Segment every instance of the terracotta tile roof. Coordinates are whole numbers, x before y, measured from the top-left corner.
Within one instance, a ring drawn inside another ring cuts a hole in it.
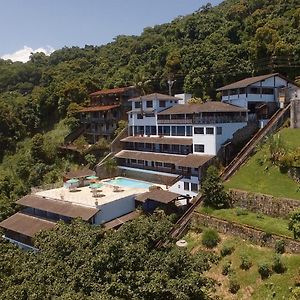
[[[136,88],[132,86],[130,87],[125,87],[109,89],[105,89],[94,92],[89,95],[92,96],[105,95],[114,94],[121,94],[129,90],[130,89]]]
[[[167,204],[175,200],[182,195],[175,193],[169,191],[157,189],[157,190],[150,191],[139,195],[137,195],[135,199],[140,202],[144,202],[148,200],[151,200],[162,203]]]
[[[132,220],[140,216],[141,213],[138,211],[134,211],[127,214],[112,220],[108,222],[103,224],[106,229],[109,229],[114,228],[123,224],[128,221]]]
[[[221,91],[230,89],[243,88],[247,87],[252,84],[262,81],[274,76],[278,76],[283,79],[291,83],[295,84],[294,82],[278,73],[271,73],[273,74],[269,74],[258,76],[246,78],[242,80],[238,81],[228,85],[218,88],[217,91]]]
[[[164,144],[177,145],[191,145],[194,143],[193,142],[192,138],[182,138],[162,137],[148,137],[142,136],[144,137],[134,136],[129,136],[121,140],[121,142],[127,142],[146,143]]]
[[[146,95],[138,97],[136,97],[128,100],[131,101],[137,101],[146,100],[144,101],[150,100],[148,101],[153,100],[165,101],[174,100],[181,100],[181,98],[176,97],[164,94],[157,93],[154,93]]]
[[[190,154],[186,155],[166,154],[147,152],[127,150],[123,150],[115,155],[116,158],[120,158],[142,160],[170,163],[178,166],[187,167],[192,167],[196,168],[201,166],[207,162],[215,156],[207,155]]]
[[[53,213],[73,218],[77,217],[81,217],[83,220],[87,221],[95,215],[100,209],[74,204],[66,201],[50,199],[35,195],[27,195],[16,202],[21,205],[34,208]]]
[[[83,168],[81,169],[70,171],[64,175],[64,179],[65,177],[68,181],[68,179],[77,178],[83,178],[89,176],[95,175],[96,173],[95,171],[85,168]]]
[[[109,106],[104,105],[101,105],[97,106],[92,106],[84,108],[78,111],[81,112],[95,112],[104,111],[108,111],[115,108],[119,107],[121,105],[107,105]]]
[[[27,236],[32,237],[37,233],[42,230],[48,230],[53,228],[56,224],[57,223],[53,222],[36,217],[21,213],[16,213],[10,217],[0,223],[0,227],[9,230],[22,234]]]
[[[179,104],[172,107],[166,109],[158,113],[158,115],[179,114],[190,114],[204,112],[246,112],[247,110],[248,109],[229,104],[217,101],[210,101],[200,104]]]

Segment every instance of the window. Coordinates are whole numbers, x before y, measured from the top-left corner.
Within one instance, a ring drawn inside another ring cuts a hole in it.
[[[141,103],[142,102],[139,101],[135,102],[135,108],[141,108]]]
[[[164,163],[164,167],[168,168],[172,168],[172,164],[170,163]]]
[[[146,112],[145,117],[154,117],[155,116],[154,113],[147,113]]]
[[[250,88],[250,94],[260,94],[260,88],[256,88],[252,87],[254,88]]]
[[[170,136],[170,126],[163,126],[163,135]]]
[[[150,126],[146,126],[146,135],[150,135]]]
[[[163,165],[162,162],[156,162],[155,164],[156,166],[160,166],[161,167]]]
[[[157,134],[156,130],[156,126],[151,126],[151,135],[156,135]]]
[[[176,126],[172,126],[171,128],[171,132],[172,136],[176,136],[176,132],[177,134],[176,130]]]
[[[153,101],[146,101],[146,107],[148,108],[152,108],[153,106]]]
[[[130,118],[132,118],[132,113],[130,113]]]
[[[192,136],[192,126],[186,126],[186,136]]]
[[[274,90],[271,88],[262,88],[262,94],[274,95],[272,94],[274,94]]]
[[[158,126],[158,135],[162,135],[163,133],[162,129],[163,127],[162,126]]]
[[[185,136],[185,126],[177,126],[177,136]]]
[[[190,189],[190,183],[188,182],[184,182],[184,189],[185,191],[189,191]]]
[[[216,129],[217,135],[222,135],[222,127],[217,127]]]
[[[246,89],[244,88],[240,88],[239,90],[239,94],[246,94]]]
[[[143,165],[144,165],[144,161],[142,160],[138,160],[137,163]]]
[[[194,134],[204,134],[204,127],[195,127],[194,130]]]
[[[191,191],[196,192],[198,192],[198,184],[195,183],[191,183]]]
[[[207,127],[206,130],[206,134],[212,134],[213,136],[214,132],[214,128],[212,127]]]
[[[141,114],[137,114],[137,119],[143,119],[143,115]]]
[[[199,152],[204,153],[205,151],[204,152],[205,148],[204,150],[204,145],[202,144],[195,144],[194,147],[195,152]]]
[[[135,164],[136,163],[136,159],[131,159],[131,163]]]
[[[161,101],[160,99],[159,103],[159,107],[166,107],[166,102],[165,101]]]

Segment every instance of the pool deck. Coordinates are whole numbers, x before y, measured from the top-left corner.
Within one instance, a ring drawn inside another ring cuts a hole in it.
[[[149,191],[149,188],[124,187],[120,187],[120,192],[114,192],[114,186],[110,184],[106,184],[102,182],[99,182],[104,184],[99,190],[98,194],[102,196],[98,197],[93,197],[92,189],[88,186],[82,187],[77,188],[74,192],[64,187],[49,190],[41,191],[34,194],[47,198],[70,202],[72,203],[89,207],[98,207],[104,204],[108,203],[127,197],[132,196]],[[154,185],[159,186],[165,189],[163,185],[153,184]],[[96,200],[99,203],[96,206]]]

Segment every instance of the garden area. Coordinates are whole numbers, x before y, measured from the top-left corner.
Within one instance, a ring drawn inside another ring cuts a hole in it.
[[[300,160],[300,129],[283,128],[279,133],[268,139],[264,145],[245,163],[230,180],[224,183],[226,189],[234,188],[254,192],[272,195],[276,197],[280,197],[296,199],[300,200],[300,184],[287,173],[290,165],[295,166],[299,168]]]
[[[201,213],[202,213],[231,222],[235,222],[243,225],[247,225],[261,230],[267,233],[281,235],[288,237],[293,238],[293,233],[288,229],[289,219],[275,218],[259,213],[255,213],[244,209],[238,208],[219,209],[215,209],[208,207],[200,207],[196,210]]]
[[[219,259],[218,263],[209,270],[206,275],[217,281],[215,295],[222,299],[295,299],[299,299],[300,271],[300,255],[293,255],[284,253],[284,245],[277,243],[275,249],[260,247],[252,244],[239,238],[226,235],[219,235],[214,230],[199,226],[196,228],[192,228],[184,238],[188,243],[188,248],[191,253],[195,254],[202,251],[210,251],[218,255]]]

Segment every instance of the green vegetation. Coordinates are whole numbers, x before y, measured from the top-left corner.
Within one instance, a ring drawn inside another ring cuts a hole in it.
[[[229,181],[224,183],[225,189],[234,188],[254,192],[262,193],[272,195],[276,197],[280,197],[291,198],[300,200],[300,191],[298,183],[288,176],[288,174],[282,170],[277,165],[269,163],[268,159],[269,155],[268,142],[252,156],[237,172]],[[279,133],[283,141],[289,151],[295,150],[299,148],[300,134],[300,129],[294,129],[284,128]]]
[[[35,254],[18,250],[8,243],[0,239],[0,276],[1,280],[0,291],[0,299],[70,299],[87,300],[148,299],[199,299],[208,300],[213,283],[202,274],[209,269],[216,257],[212,254],[203,252],[192,255],[187,251],[179,248],[174,245],[159,249],[155,248],[156,241],[161,239],[165,240],[172,224],[165,214],[159,212],[151,217],[143,216],[136,220],[125,224],[120,230],[106,232],[99,226],[92,226],[80,220],[76,220],[70,225],[61,223],[52,230],[40,233],[36,239],[35,244],[41,251]]]
[[[202,237],[202,244],[208,248],[212,248],[216,247],[220,240],[220,238],[217,232],[213,229],[208,229],[204,231]]]
[[[229,197],[227,193],[225,191],[220,179],[217,168],[214,166],[210,166],[207,171],[205,178],[202,183],[201,186],[201,192],[204,198],[203,202],[205,206],[208,206],[213,207],[218,209],[223,208],[225,208],[229,206]]]
[[[290,229],[293,233],[294,238],[296,239],[300,237],[300,210],[296,211],[291,215],[288,225],[289,231]]]
[[[224,220],[236,222],[242,224],[251,226],[264,231],[270,234],[276,234],[285,236],[289,237],[293,237],[292,233],[288,228],[288,220],[283,219],[279,218],[273,218],[269,216],[250,212],[244,210],[244,214],[239,214],[240,209],[236,208],[215,210],[202,207],[198,209],[199,212],[208,214],[218,218],[224,219]]]
[[[223,247],[233,247],[235,250],[230,254],[220,260],[218,264],[213,266],[205,275],[214,279],[220,283],[216,285],[216,295],[223,299],[251,299],[255,300],[268,299],[290,299],[292,288],[295,295],[297,287],[300,282],[299,268],[300,262],[300,255],[290,254],[284,254],[279,257],[280,262],[285,268],[283,273],[276,273],[273,269],[277,263],[274,254],[274,250],[267,248],[254,245],[249,242],[236,237],[221,235],[222,239],[215,251],[218,255]],[[205,248],[201,244],[201,234],[190,231],[185,238],[188,242],[188,247],[192,253],[202,252]],[[247,257],[248,260],[252,262],[252,266],[247,270],[240,269],[241,260],[241,256]],[[267,265],[270,276],[262,280],[259,271],[260,265]],[[236,284],[240,287],[235,296],[231,293],[230,288],[234,288]]]

